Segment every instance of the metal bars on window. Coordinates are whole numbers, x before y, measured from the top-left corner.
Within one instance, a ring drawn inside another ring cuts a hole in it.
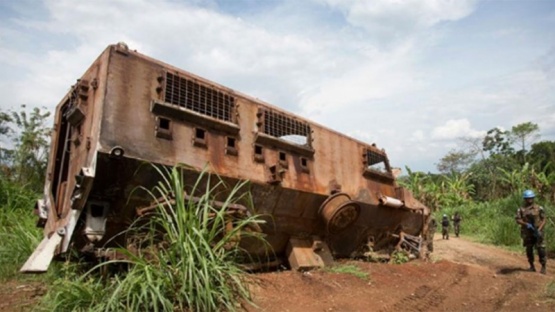
[[[262,132],[271,136],[276,137],[295,144],[310,146],[310,136],[311,130],[308,123],[297,120],[282,113],[268,110],[263,110],[263,114],[259,114],[259,116],[263,116],[262,125]]]
[[[170,73],[166,73],[165,102],[189,109],[201,114],[225,121],[234,122],[232,113],[235,105],[235,98],[228,94],[205,86],[191,80]]]
[[[374,152],[370,150],[367,150],[366,156],[367,168],[368,169],[374,170],[383,173],[388,173],[389,171],[388,164],[385,155],[382,155]]]

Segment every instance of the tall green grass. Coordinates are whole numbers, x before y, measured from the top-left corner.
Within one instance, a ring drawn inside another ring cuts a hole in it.
[[[455,212],[459,212],[463,218],[461,225],[461,234],[473,237],[482,242],[497,245],[511,247],[516,247],[521,246],[520,226],[516,223],[515,218],[517,209],[523,204],[519,194],[517,194],[506,198],[493,201],[476,203],[469,203],[456,207],[449,207],[442,209],[436,213],[436,220],[440,222],[442,214],[453,216]],[[544,236],[546,240],[546,245],[548,253],[555,253],[555,224],[553,223],[555,219],[555,213],[553,204],[546,202],[538,202],[544,207],[547,217],[547,222],[544,228]]]
[[[368,280],[369,278],[369,273],[364,271],[359,267],[353,264],[337,264],[325,269],[325,271],[334,273],[349,274],[353,275],[359,278],[364,280]]]
[[[36,217],[33,213],[33,207],[38,196],[34,193],[24,188],[4,179],[0,179],[0,281],[15,277],[18,273],[19,269],[30,255],[39,242],[41,237],[41,230],[36,228]]]
[[[185,187],[182,169],[176,168],[155,167],[160,174],[160,181],[153,190],[146,190],[156,204],[156,210],[150,214],[146,220],[139,220],[128,235],[133,231],[149,233],[135,244],[141,247],[137,253],[121,250],[129,258],[123,262],[130,268],[126,273],[118,274],[104,282],[95,279],[93,270],[82,276],[69,275],[57,285],[44,301],[44,310],[136,311],[207,311],[236,310],[241,301],[251,302],[248,284],[238,262],[245,254],[237,241],[247,234],[262,239],[258,233],[248,230],[252,225],[263,222],[253,215],[246,215],[240,218],[233,218],[229,213],[230,205],[239,201],[248,202],[250,194],[241,192],[246,186],[244,182],[228,189],[229,194],[221,207],[214,206],[214,196],[225,187],[224,183],[216,177],[203,173],[189,193],[198,197],[199,201],[187,200],[184,191]],[[103,265],[122,263],[122,261],[113,261]]]

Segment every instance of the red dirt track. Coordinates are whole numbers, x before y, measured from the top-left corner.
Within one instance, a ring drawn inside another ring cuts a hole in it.
[[[348,260],[339,262],[339,264],[353,264],[370,275],[367,280],[348,274],[332,273],[328,271],[316,271],[305,273],[290,271],[253,274],[253,295],[255,306],[244,307],[248,311],[266,311],[270,312],[297,311],[461,311],[555,311],[555,293],[551,298],[546,295],[546,287],[548,283],[555,281],[555,260],[549,259],[547,275],[525,271],[527,263],[524,255],[469,241],[463,238],[453,238],[444,241],[436,235],[434,254],[429,262],[415,261],[400,265],[370,263]],[[0,311],[30,311],[44,293],[46,287],[36,282],[13,280],[0,284]]]
[[[448,240],[442,240],[436,236],[435,251],[430,262],[415,261],[402,265],[368,263],[356,261],[345,261],[340,263],[357,265],[361,271],[369,273],[369,279],[365,280],[350,274],[339,274],[321,271],[306,273],[291,272],[265,273],[256,276],[256,284],[253,288],[256,307],[248,307],[248,311],[555,311],[555,299],[545,295],[546,285],[554,280],[555,262],[549,259],[547,275],[525,271],[527,264],[525,256],[498,248],[471,242],[462,238],[452,238]]]

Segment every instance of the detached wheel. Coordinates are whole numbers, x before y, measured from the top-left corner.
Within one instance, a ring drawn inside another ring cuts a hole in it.
[[[357,202],[350,200],[349,195],[342,193],[338,193],[329,197],[321,206],[319,210],[319,213],[326,227],[326,231],[331,234],[336,234],[340,233],[357,221],[360,214],[360,206]]]

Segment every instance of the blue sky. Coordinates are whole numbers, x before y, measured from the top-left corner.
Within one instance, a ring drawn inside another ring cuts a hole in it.
[[[449,150],[464,148],[459,137],[481,138],[492,127],[508,129],[519,123],[530,121],[539,124],[542,140],[555,140],[555,0],[304,0],[207,0],[99,0],[81,1],[59,0],[0,0],[0,91],[3,95],[2,110],[17,109],[19,105],[54,107],[70,87],[107,45],[124,40],[131,48],[288,110],[326,126],[387,149],[392,165],[423,171],[435,171],[435,165]]]

